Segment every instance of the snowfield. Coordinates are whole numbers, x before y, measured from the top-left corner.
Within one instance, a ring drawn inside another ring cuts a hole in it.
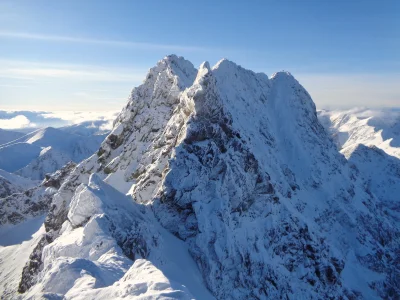
[[[97,150],[104,139],[107,131],[102,131],[90,122],[82,124],[58,128],[47,127],[43,129],[39,129],[0,146],[0,168],[34,180],[43,180],[46,173],[52,173],[60,169],[70,161],[79,162],[93,154]]]
[[[352,137],[376,137],[370,129],[342,127],[351,117],[337,123],[317,111],[309,94],[289,72],[279,72],[271,76],[246,70],[225,58],[212,67],[206,62],[197,69],[185,58],[169,55],[149,71],[143,84],[133,90],[128,102],[116,119],[110,133],[92,155],[76,165],[72,163],[48,177],[28,194],[16,193],[0,201],[0,237],[6,240],[0,251],[0,296],[9,299],[377,299],[398,299],[400,295],[400,248],[399,206],[400,167],[395,138],[374,147]],[[46,214],[42,227],[31,237],[12,238],[13,233],[38,222]],[[47,147],[42,141],[53,132],[44,131],[30,136],[24,143]],[[69,139],[63,139],[40,155],[65,148]],[[387,142],[393,148],[387,153],[377,148]],[[15,267],[10,268],[12,260],[19,260]],[[390,134],[396,134],[396,127],[391,127]]]
[[[383,150],[388,154],[396,157],[400,159],[400,110],[372,110],[359,108],[347,111],[328,111],[324,110],[318,111],[319,118],[324,127],[331,133],[340,150],[356,145],[361,144],[368,146],[375,146]]]

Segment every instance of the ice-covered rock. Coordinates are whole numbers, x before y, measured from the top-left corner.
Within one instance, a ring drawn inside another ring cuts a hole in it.
[[[12,174],[7,174],[7,176],[14,184],[14,186],[18,187],[16,191],[3,198],[0,198],[0,227],[8,224],[13,225],[17,224],[27,219],[45,214],[49,211],[53,196],[57,191],[60,186],[60,182],[62,182],[74,168],[76,164],[69,163],[62,169],[52,174],[48,174],[42,183],[34,181]],[[6,174],[7,172],[0,170],[0,174]]]
[[[31,180],[5,171],[0,169],[0,199],[6,197],[15,193],[20,193],[24,191],[33,187],[37,186],[40,182],[35,180]]]

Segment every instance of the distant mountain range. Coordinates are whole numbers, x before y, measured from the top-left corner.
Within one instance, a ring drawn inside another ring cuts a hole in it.
[[[344,150],[348,147],[352,147],[359,144],[363,144],[369,146],[375,146],[385,151],[388,154],[400,158],[400,110],[392,109],[381,110],[359,109],[342,111],[332,111],[322,110],[318,111],[318,116],[321,122],[327,130],[332,136],[339,148]]]
[[[54,172],[70,161],[79,162],[88,157],[99,148],[100,144],[105,138],[104,131],[99,131],[98,127],[93,128],[90,124],[80,124],[57,129],[51,127],[40,129],[28,134],[19,137],[10,142],[0,145],[0,169],[10,172],[14,172],[25,177],[37,180],[43,179],[45,174]]]

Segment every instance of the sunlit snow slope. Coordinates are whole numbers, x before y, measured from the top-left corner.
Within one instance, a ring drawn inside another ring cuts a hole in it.
[[[368,146],[375,146],[383,150],[388,154],[396,157],[400,159],[400,111],[387,109],[383,110],[355,109],[346,111],[330,111],[322,110],[317,113],[321,122],[328,131],[333,137],[340,149],[360,144]]]

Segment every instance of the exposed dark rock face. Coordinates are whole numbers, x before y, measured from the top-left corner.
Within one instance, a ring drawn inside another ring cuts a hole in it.
[[[16,193],[9,196],[5,198],[0,199],[0,225],[11,224],[17,224],[31,217],[35,217],[43,214],[47,212],[52,199],[52,193],[45,193],[43,188],[39,186],[40,187],[33,188],[22,193]]]
[[[11,182],[10,182],[4,178],[0,177],[0,198],[4,198],[14,193],[19,192],[13,186]]]
[[[25,266],[22,273],[21,278],[18,289],[18,293],[24,293],[31,287],[36,283],[35,280],[37,274],[41,269],[42,264],[42,260],[41,256],[42,256],[43,247],[48,244],[49,241],[46,240],[46,237],[43,237],[36,246],[31,254],[30,254],[28,262]]]

